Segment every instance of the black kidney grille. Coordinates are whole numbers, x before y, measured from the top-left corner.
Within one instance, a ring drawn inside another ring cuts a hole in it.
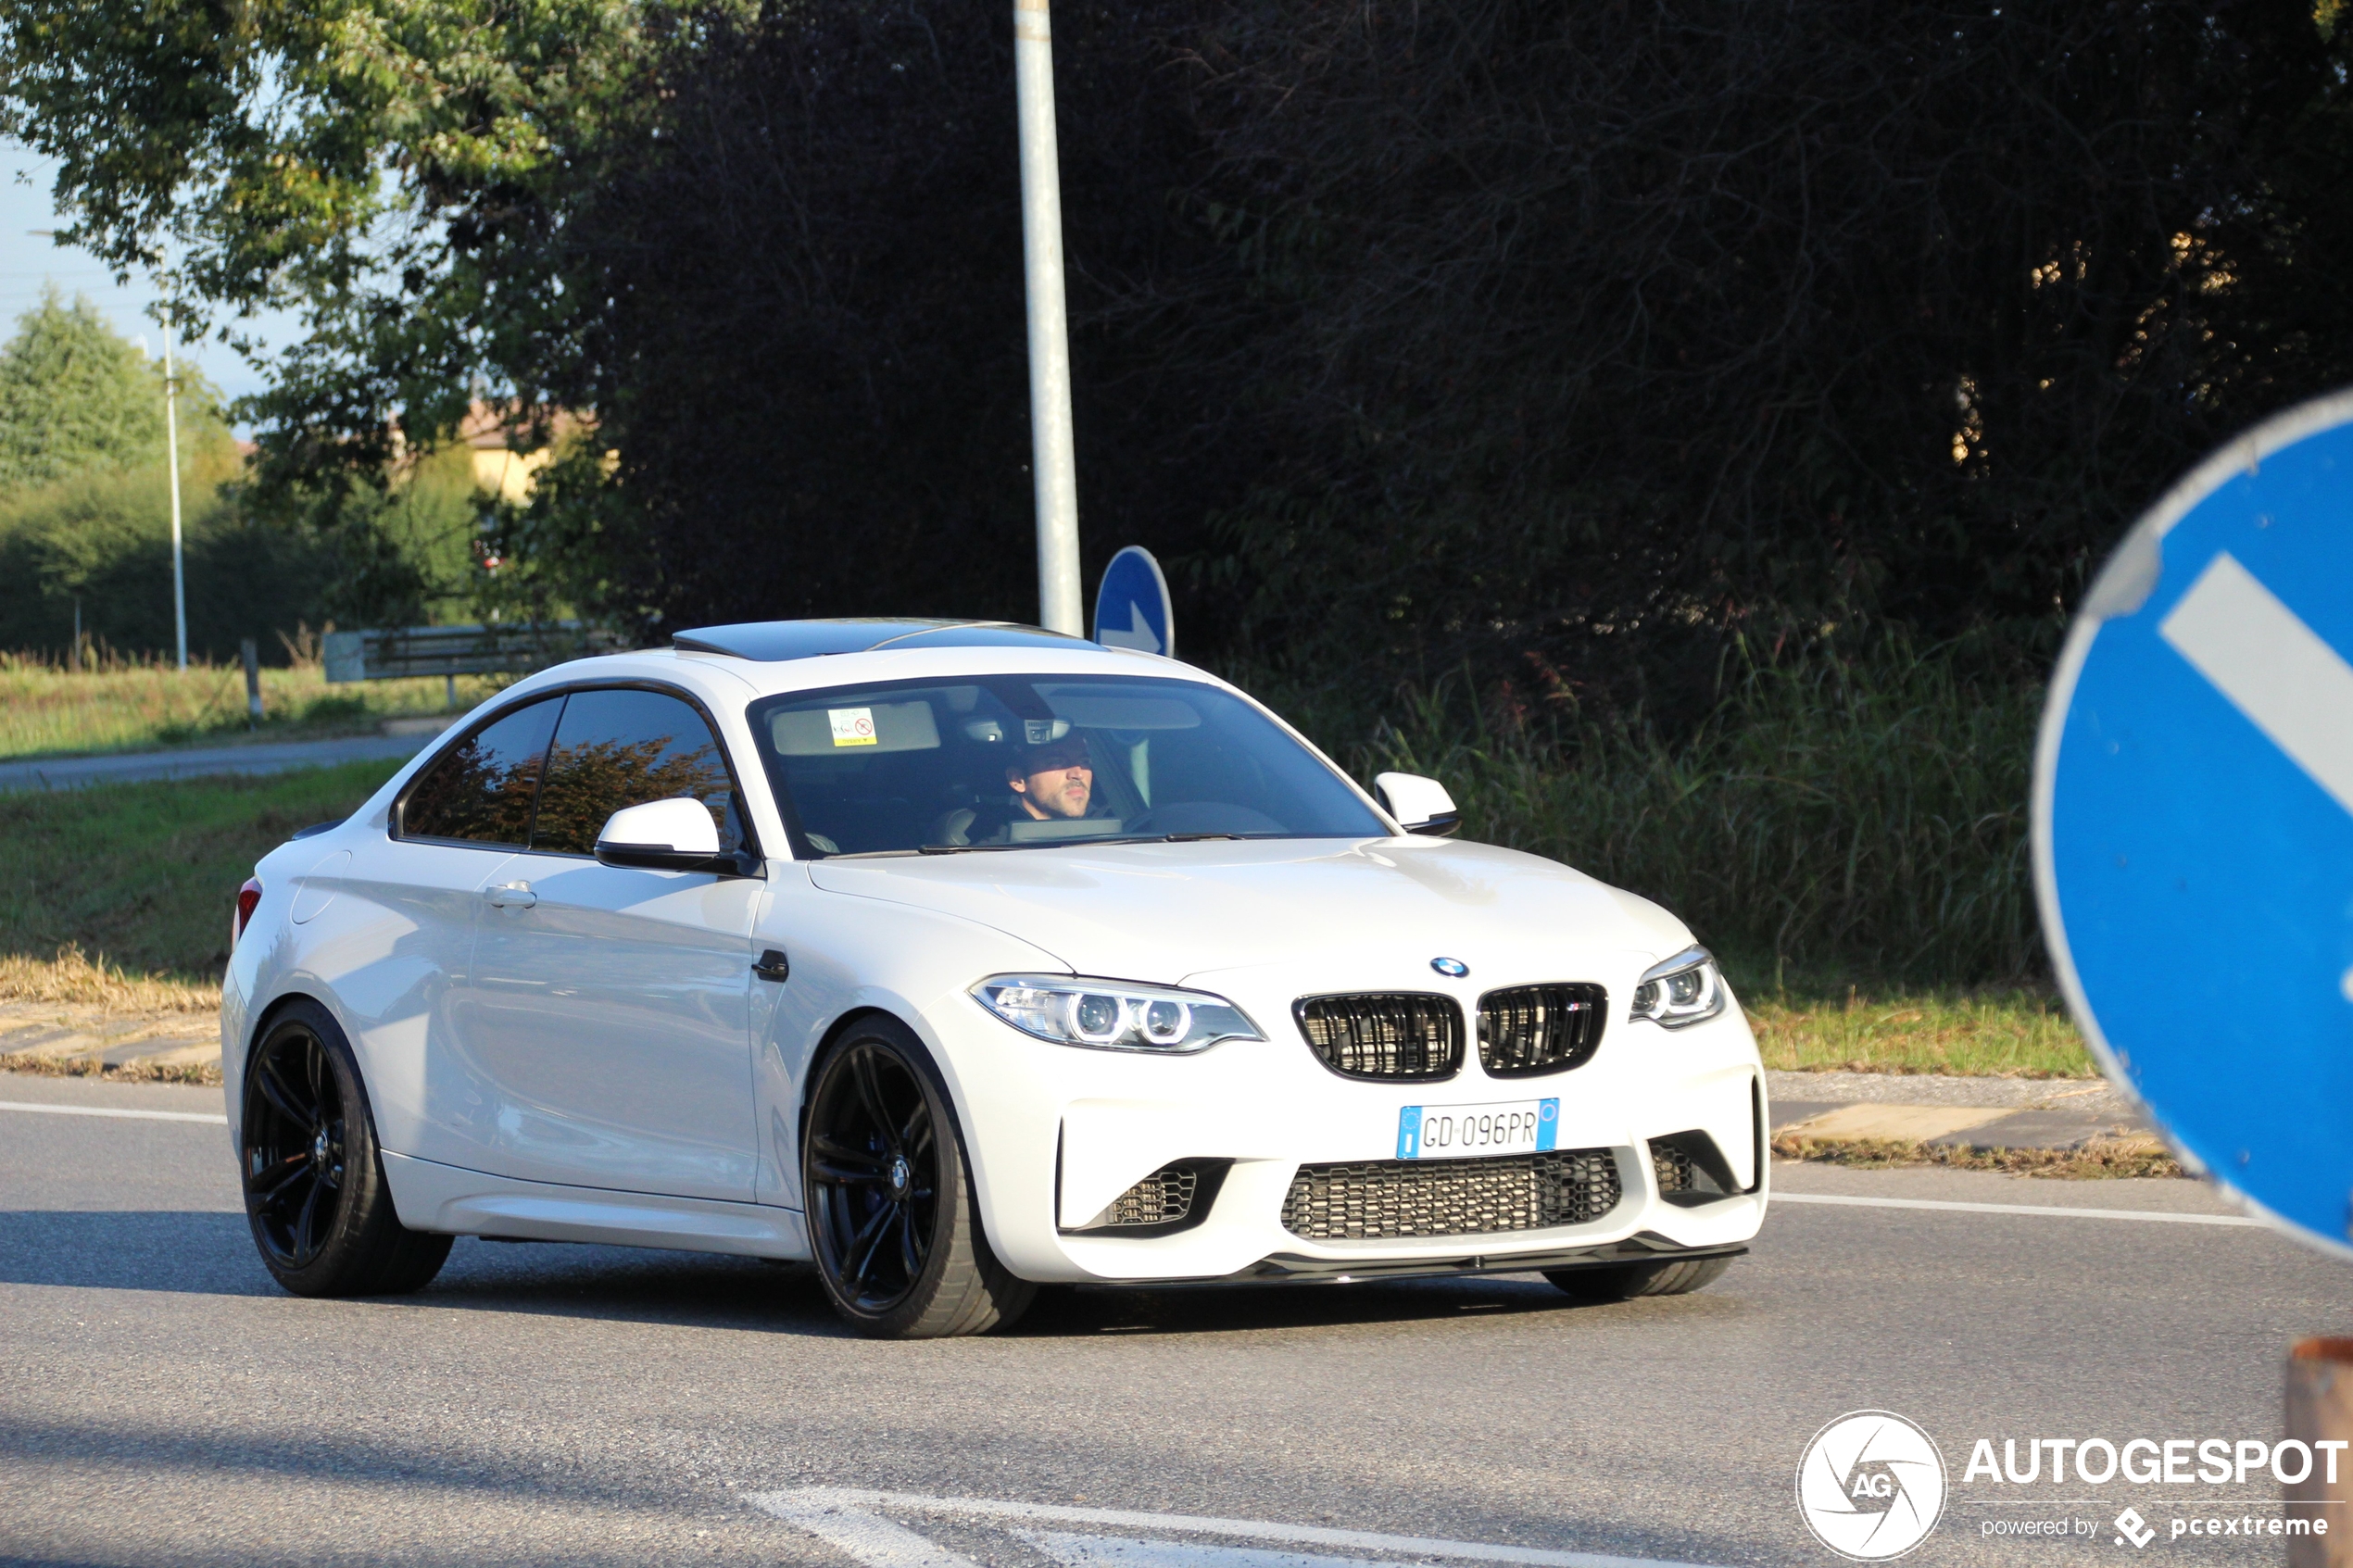
[[[1282,1212],[1285,1228],[1305,1239],[1377,1239],[1485,1235],[1585,1223],[1615,1210],[1623,1196],[1617,1165],[1606,1149],[1585,1149],[1485,1159],[1427,1161],[1397,1160],[1302,1166],[1290,1188]]]
[[[1577,983],[1525,986],[1491,992],[1480,997],[1478,1015],[1479,1059],[1489,1075],[1500,1077],[1529,1076],[1572,1069],[1589,1061],[1598,1048],[1607,1011],[1605,988],[1597,984]]]
[[[1301,1029],[1318,1057],[1334,1072],[1351,1078],[1393,1081],[1436,1081],[1453,1077],[1463,1064],[1465,1027],[1461,1009],[1452,997],[1431,994],[1400,993],[1333,996],[1302,998],[1293,1008]]]

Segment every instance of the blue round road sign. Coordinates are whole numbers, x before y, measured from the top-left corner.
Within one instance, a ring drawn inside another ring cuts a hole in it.
[[[1154,558],[1145,548],[1130,546],[1118,552],[1107,567],[1097,595],[1094,640],[1107,646],[1127,648],[1173,657],[1173,612],[1164,578]]]
[[[2068,1000],[2110,1078],[2134,1091],[2183,1152],[2260,1210],[2334,1249],[2353,1255],[2353,393],[2342,393],[2276,417],[2214,455],[2140,521],[2097,578],[2070,634],[2042,721],[2033,799],[2035,870],[2045,931]]]

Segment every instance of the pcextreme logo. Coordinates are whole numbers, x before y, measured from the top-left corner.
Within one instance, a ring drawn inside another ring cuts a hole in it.
[[[1810,1530],[1826,1548],[1855,1562],[1880,1562],[1898,1558],[1917,1547],[1934,1528],[1946,1499],[1947,1478],[1941,1452],[1925,1431],[1908,1419],[1886,1411],[1848,1411],[1817,1432],[1803,1452],[1796,1477],[1797,1504]]]

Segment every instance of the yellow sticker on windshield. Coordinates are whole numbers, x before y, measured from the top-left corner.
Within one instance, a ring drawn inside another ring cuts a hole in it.
[[[837,747],[848,746],[874,746],[877,744],[877,734],[870,708],[828,710],[833,745]]]

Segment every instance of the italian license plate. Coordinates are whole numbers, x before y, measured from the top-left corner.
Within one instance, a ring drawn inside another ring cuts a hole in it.
[[[1555,1148],[1559,1102],[1557,1098],[1461,1106],[1406,1106],[1400,1112],[1396,1158],[1405,1160],[1471,1157],[1550,1151]]]

